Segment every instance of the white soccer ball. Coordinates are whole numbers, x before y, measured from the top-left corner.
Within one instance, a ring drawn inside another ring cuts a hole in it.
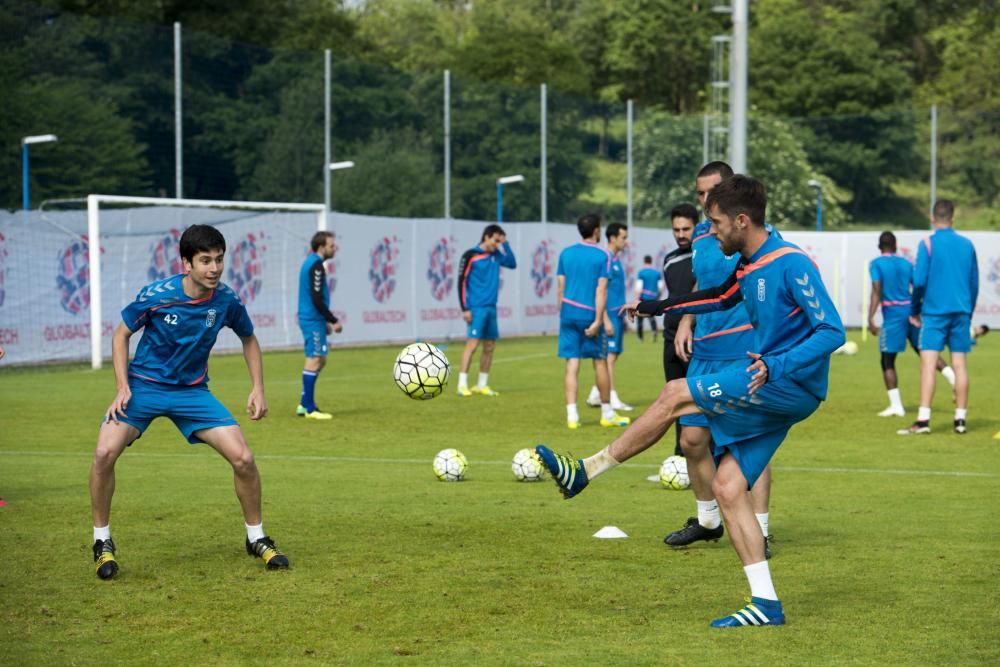
[[[411,398],[421,400],[431,399],[441,394],[450,377],[450,366],[447,358],[441,350],[428,343],[421,342],[408,345],[398,355],[394,364],[394,379],[398,387]]]
[[[673,490],[680,490],[690,488],[690,480],[688,474],[686,459],[682,456],[675,455],[671,455],[663,461],[660,470],[659,477],[662,484],[665,488]]]
[[[513,458],[511,466],[513,474],[518,481],[524,481],[528,482],[539,481],[546,477],[546,471],[537,454],[533,448],[526,448],[518,451]]]
[[[844,353],[850,356],[854,355],[858,353],[859,348],[858,344],[854,341],[847,341],[844,345]]]
[[[449,448],[438,452],[434,459],[432,464],[434,472],[438,479],[442,481],[461,481],[464,477],[466,471],[468,467],[468,461],[464,454],[458,450],[453,448]]]

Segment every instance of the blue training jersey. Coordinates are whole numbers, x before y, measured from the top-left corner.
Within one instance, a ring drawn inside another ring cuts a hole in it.
[[[659,283],[661,275],[659,271],[651,267],[642,268],[638,273],[637,278],[641,283],[640,299],[644,300],[656,300],[659,296]]]
[[[693,357],[701,359],[720,360],[745,359],[747,351],[754,347],[754,332],[745,308],[732,308],[727,310],[704,313],[697,316],[692,353]],[[740,259],[739,253],[727,257],[722,251],[717,238],[710,233],[711,221],[703,221],[694,228],[692,243],[692,270],[699,289],[711,288],[722,284],[732,275]]]
[[[121,311],[123,322],[132,333],[144,329],[134,357],[128,368],[129,375],[160,383],[175,385],[200,385],[208,382],[207,369],[208,357],[222,327],[229,326],[240,338],[253,335],[253,325],[245,307],[233,290],[222,283],[205,298],[193,300],[185,294],[182,287],[183,275],[176,275],[141,288],[135,299]]]
[[[609,278],[611,267],[611,256],[608,251],[597,244],[587,241],[581,241],[562,250],[558,259],[557,275],[565,277],[565,284],[559,318],[569,320],[594,321],[596,312],[596,291],[600,278]]]
[[[846,341],[844,330],[840,317],[825,288],[818,269],[804,252],[793,244],[772,235],[750,259],[741,258],[734,273],[721,285],[664,301],[640,304],[639,310],[646,314],[674,313],[705,313],[733,307],[742,302],[754,329],[755,338],[753,351],[762,354],[768,369],[768,383],[787,377],[819,400],[825,400],[828,388],[829,356]]]
[[[461,310],[467,310],[474,307],[496,306],[498,300],[500,268],[516,269],[516,259],[506,240],[501,247],[491,253],[484,250],[477,244],[463,254],[459,262],[458,294]]]
[[[978,297],[979,279],[976,252],[970,240],[958,234],[951,228],[939,228],[919,245],[913,281],[914,293],[912,308],[914,314],[924,313],[929,315],[972,314]]]
[[[905,317],[909,315],[911,303],[911,293],[910,289],[913,273],[913,265],[905,258],[896,254],[884,253],[880,256],[871,261],[869,270],[871,281],[880,283],[881,305],[883,312],[883,319],[887,316],[897,316]]]
[[[300,325],[320,325],[328,322],[335,324],[338,320],[329,309],[329,290],[326,278],[326,271],[323,258],[317,253],[313,253],[306,258],[300,268],[298,295],[298,318]]]
[[[625,273],[620,260],[620,254],[612,256],[608,284],[607,302],[606,307],[608,312],[617,316],[617,309],[627,302],[626,291],[626,280]]]

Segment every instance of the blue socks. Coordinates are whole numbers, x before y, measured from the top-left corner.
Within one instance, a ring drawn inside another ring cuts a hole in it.
[[[317,407],[315,403],[314,393],[316,381],[318,377],[318,372],[304,370],[302,376],[303,388],[300,400],[300,404],[305,408],[307,412],[312,412],[316,411]]]

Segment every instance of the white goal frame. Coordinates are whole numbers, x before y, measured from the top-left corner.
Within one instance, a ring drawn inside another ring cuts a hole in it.
[[[90,194],[87,199],[90,317],[91,367],[96,370],[101,368],[103,361],[101,332],[102,334],[102,278],[100,245],[100,207],[101,203],[126,204],[137,204],[145,206],[172,206],[191,207],[315,212],[317,219],[317,231],[325,231],[328,227],[328,212],[324,204],[312,204],[277,202],[262,202],[186,199]]]

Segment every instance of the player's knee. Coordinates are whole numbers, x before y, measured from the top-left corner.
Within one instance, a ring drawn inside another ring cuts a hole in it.
[[[685,436],[689,429],[683,429],[680,441],[681,450],[685,458],[699,460],[708,455],[708,443],[698,439],[693,439]]]
[[[665,421],[673,418],[676,412],[676,407],[682,393],[681,384],[684,380],[672,380],[666,384],[658,397],[650,407],[648,411],[653,411],[657,415],[659,419]]]
[[[724,475],[717,474],[713,480],[712,487],[713,493],[718,502],[723,505],[729,505],[735,502],[746,492],[745,488],[741,489],[736,480],[727,479]]]
[[[99,443],[95,449],[93,464],[97,469],[109,469],[113,467],[118,457],[118,452],[116,448],[106,443]]]
[[[244,446],[241,450],[229,459],[234,471],[239,475],[251,474],[256,471],[256,465],[254,456],[252,452],[248,447]]]
[[[891,370],[895,370],[895,362],[896,354],[894,353],[883,352],[881,355],[881,367],[883,371]]]

